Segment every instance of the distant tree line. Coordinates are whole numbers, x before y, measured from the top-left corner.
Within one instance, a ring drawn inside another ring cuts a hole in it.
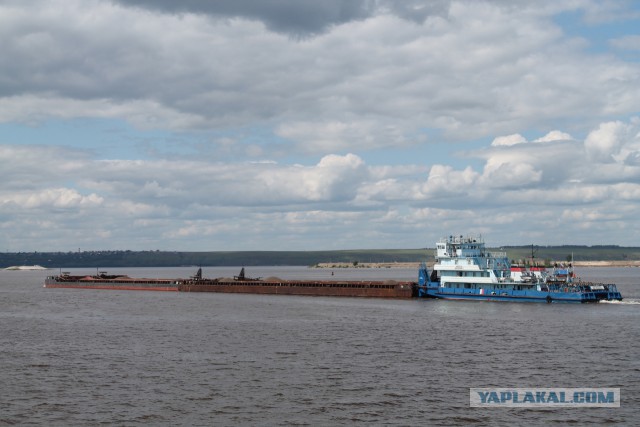
[[[150,251],[132,251],[128,250],[114,251],[41,252],[0,253],[0,268],[17,265],[39,265],[50,268],[95,267],[165,267],[188,266],[243,266],[276,265],[314,265],[320,263],[350,263],[354,265],[361,263],[406,262],[416,262],[433,260],[434,249],[416,249],[309,251],[256,251],[210,252]],[[518,246],[502,247],[497,249],[507,252],[509,259],[531,261],[532,252],[534,261],[544,262],[561,261],[571,259],[587,261],[600,260],[640,260],[640,247],[601,246],[539,246],[532,250],[531,246]]]
[[[188,266],[244,266],[277,265],[313,265],[323,262],[413,262],[424,258],[426,251],[422,250],[400,250],[378,251],[374,250],[334,251],[249,251],[227,252],[190,252],[168,251],[95,251],[69,252],[34,252],[0,253],[0,268],[16,265],[39,265],[51,268],[92,267],[165,267]]]

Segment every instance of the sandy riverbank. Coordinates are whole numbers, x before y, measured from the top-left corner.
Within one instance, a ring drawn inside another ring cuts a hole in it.
[[[40,266],[41,265],[33,265],[31,266],[23,265],[21,266],[12,266],[4,268],[4,270],[21,271],[44,270],[48,270],[48,268]]]
[[[640,261],[619,260],[621,261],[574,261],[574,266],[579,267],[640,267]]]
[[[405,268],[407,269],[418,268],[420,264],[419,262],[400,262],[378,263],[367,263],[363,262],[356,265],[352,263],[319,263],[312,267],[317,268]],[[635,261],[627,260],[614,260],[610,261],[574,261],[574,267],[640,267],[640,260]],[[430,268],[433,264],[433,261],[426,263]]]
[[[367,263],[365,262],[354,265],[353,263],[339,262],[335,262],[333,263],[320,263],[313,266],[313,268],[414,268],[418,268],[420,264],[419,262],[400,262],[378,263]],[[432,266],[434,262],[428,262],[427,265]]]

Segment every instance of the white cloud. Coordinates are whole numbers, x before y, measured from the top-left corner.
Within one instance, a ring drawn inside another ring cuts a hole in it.
[[[558,141],[573,140],[573,137],[569,134],[561,131],[555,130],[554,130],[542,137],[534,140],[533,142],[549,142]]]
[[[566,236],[580,227],[571,221],[586,221],[603,229],[613,226],[621,242],[628,236],[618,231],[618,222],[633,221],[633,210],[640,200],[640,165],[628,161],[630,154],[638,152],[640,120],[633,119],[628,122],[605,122],[592,131],[584,142],[571,139],[563,131],[553,131],[540,138],[545,144],[492,145],[469,154],[482,162],[480,169],[469,166],[459,169],[449,165],[369,166],[358,154],[327,155],[309,166],[262,162],[220,163],[208,160],[95,160],[76,150],[38,146],[0,146],[0,161],[11,167],[0,170],[3,187],[0,191],[0,216],[5,221],[3,229],[11,246],[27,235],[56,242],[65,232],[83,246],[104,247],[105,240],[98,236],[109,236],[109,248],[138,244],[142,249],[169,243],[176,250],[193,244],[202,249],[214,249],[234,235],[235,249],[248,249],[247,242],[274,249],[303,248],[309,238],[326,247],[353,247],[350,238],[360,242],[391,238],[391,233],[409,239],[433,230],[475,230],[502,233],[496,226],[531,224],[531,232],[543,227]],[[536,216],[522,207],[535,205]],[[603,164],[603,155],[611,157]]]
[[[522,135],[518,134],[514,134],[512,135],[498,137],[493,140],[491,144],[493,146],[509,146],[517,144],[526,143],[527,141]]]
[[[85,196],[81,195],[75,189],[61,188],[50,188],[37,191],[25,192],[10,194],[4,192],[0,203],[9,205],[14,204],[23,209],[40,209],[49,207],[55,209],[61,208],[66,209],[78,208],[88,206],[97,206],[102,204],[104,199],[93,193]]]
[[[607,114],[635,113],[640,93],[638,64],[609,57],[585,54],[553,21],[554,14],[577,7],[573,5],[533,8],[523,5],[507,7],[498,2],[413,2],[407,7],[388,2],[369,10],[363,3],[341,16],[335,4],[320,7],[307,3],[299,7],[318,9],[322,20],[305,22],[314,36],[299,39],[268,31],[261,22],[280,28],[270,11],[244,3],[221,5],[180,6],[148,3],[148,7],[168,12],[164,14],[122,5],[127,2],[58,0],[31,2],[27,9],[14,2],[0,6],[0,36],[5,42],[0,50],[6,60],[2,75],[3,91],[0,97],[0,121],[32,123],[54,118],[92,117],[121,118],[142,129],[227,131],[254,125],[291,140],[290,150],[321,156],[328,153],[405,146],[422,142],[421,129],[438,129],[447,139],[462,140],[516,132],[533,122],[560,123],[578,116],[593,124],[604,110]],[[249,148],[253,156],[263,156],[264,146]],[[237,16],[233,19],[222,19],[218,16]]]
[[[465,195],[473,193],[474,185],[479,175],[469,167],[461,171],[455,171],[452,167],[445,165],[434,165],[431,169],[428,177],[421,190],[426,197],[440,197],[450,195]]]
[[[51,119],[95,118],[117,119],[124,118],[133,125],[141,129],[156,129],[162,127],[169,127],[175,129],[184,129],[202,127],[205,123],[204,118],[196,114],[182,112],[153,100],[118,100],[105,98],[87,99],[76,99],[48,94],[35,95],[31,94],[3,97],[0,106],[0,122],[20,122],[30,125],[37,125],[42,122]]]
[[[640,65],[633,57],[637,34],[621,34],[610,40],[582,25],[633,18],[634,4],[611,2],[555,2],[533,5],[495,1],[394,1],[316,2],[189,1],[32,0],[3,2],[0,6],[0,53],[3,59],[0,81],[0,214],[5,247],[42,249],[42,242],[102,245],[147,248],[294,248],[425,245],[424,235],[461,229],[496,233],[508,243],[547,231],[560,239],[588,223],[599,240],[610,231],[619,243],[632,240],[619,224],[635,224],[640,176],[640,118],[630,118],[640,106]],[[101,143],[102,135],[59,131],[78,117],[113,123],[125,121],[134,126]],[[127,154],[105,156],[101,148],[114,140]],[[560,14],[574,14],[579,18],[569,32]],[[46,146],[30,145],[35,133]],[[129,146],[147,150],[143,157]]]
[[[496,158],[488,160],[484,168],[482,181],[493,188],[521,188],[533,185],[541,181],[542,176],[542,172],[538,170],[531,164],[524,162],[526,161],[506,162]]]
[[[633,35],[629,36],[626,36],[610,40],[611,45],[616,49],[637,51],[640,50],[640,35]]]
[[[300,122],[286,123],[280,126],[275,132],[278,136],[300,143],[300,150],[312,153],[324,151],[340,151],[346,148],[351,150],[362,149],[372,149],[384,147],[389,145],[399,147],[417,142],[408,140],[396,126],[372,121],[333,121],[328,123],[314,122]]]
[[[601,124],[597,130],[590,132],[585,141],[585,146],[587,153],[593,161],[605,163],[622,160],[624,156],[621,157],[623,147],[628,141],[630,130],[630,126],[617,120],[616,122],[609,122]]]
[[[361,181],[366,178],[367,171],[361,159],[353,154],[349,154],[345,156],[330,155],[323,157],[315,167],[292,166],[286,167],[269,167],[259,170],[256,177],[250,181],[249,185],[254,186],[260,190],[256,193],[248,189],[247,193],[263,203],[278,203],[282,200],[286,200],[291,203],[327,201],[326,202],[351,200],[354,196],[357,188]]]

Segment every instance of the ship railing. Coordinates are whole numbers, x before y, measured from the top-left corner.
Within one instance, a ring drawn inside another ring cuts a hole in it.
[[[599,293],[605,293],[618,292],[616,284],[607,284],[588,282],[581,282],[577,283],[551,284],[548,285],[548,292],[565,292],[586,293],[590,293],[594,292]]]
[[[457,244],[472,243],[476,243],[483,244],[484,241],[481,235],[470,234],[466,236],[462,235],[455,236],[451,235],[447,237],[443,237],[439,239],[438,243],[450,243]]]
[[[572,283],[575,286],[583,287],[587,292],[596,291],[617,292],[617,286],[614,284],[609,284],[594,282],[589,282],[581,280]]]

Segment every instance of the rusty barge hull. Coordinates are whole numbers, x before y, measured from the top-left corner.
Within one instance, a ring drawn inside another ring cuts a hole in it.
[[[166,279],[134,278],[124,275],[108,275],[103,272],[94,276],[73,276],[68,273],[47,277],[44,284],[44,288],[62,288],[108,290],[165,291],[230,293],[251,294],[292,295],[350,297],[389,298],[409,299],[417,295],[417,284],[413,282],[401,281],[330,281],[267,279],[253,279],[245,277],[243,268],[240,274],[232,279],[222,278],[203,278],[201,268],[197,274],[188,279]]]
[[[145,291],[157,291],[178,292],[178,286],[150,286],[128,285],[93,284],[79,283],[76,284],[72,283],[61,283],[59,284],[45,284],[44,288],[57,288],[80,289],[109,290]]]
[[[236,281],[202,280],[200,281],[187,281],[179,285],[179,292],[204,292],[258,294],[291,295],[318,296],[361,297],[390,298],[408,299],[413,297],[415,284],[411,282],[398,282],[394,283],[378,282],[330,281]]]

